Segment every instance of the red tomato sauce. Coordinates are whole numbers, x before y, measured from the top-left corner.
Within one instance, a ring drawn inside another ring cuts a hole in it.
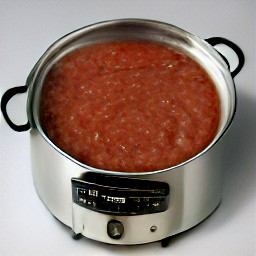
[[[43,85],[40,114],[41,123],[44,130],[51,141],[70,156],[87,165],[100,169],[125,172],[145,172],[159,170],[174,166],[191,158],[207,147],[214,137],[218,128],[220,117],[220,103],[218,93],[214,84],[204,69],[192,59],[163,45],[143,42],[110,42],[81,48],[67,54],[53,66],[47,75]]]

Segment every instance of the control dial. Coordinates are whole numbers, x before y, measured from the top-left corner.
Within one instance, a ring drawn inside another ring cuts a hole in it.
[[[110,220],[107,225],[107,232],[109,237],[113,239],[120,239],[122,236],[124,232],[124,228],[122,223],[120,221],[116,220]]]

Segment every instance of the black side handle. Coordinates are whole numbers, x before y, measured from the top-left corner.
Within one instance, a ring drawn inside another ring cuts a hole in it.
[[[18,87],[10,88],[3,94],[1,102],[1,110],[6,121],[10,127],[14,130],[19,132],[26,131],[30,129],[30,127],[29,120],[26,124],[22,125],[17,125],[12,122],[9,117],[6,110],[7,106],[7,104],[12,97],[17,94],[21,93],[25,93],[27,90],[27,86],[20,86]]]
[[[235,70],[231,72],[231,76],[234,78],[241,70],[244,64],[245,60],[244,54],[243,53],[239,46],[236,45],[236,44],[229,40],[221,37],[212,37],[204,40],[206,41],[213,46],[217,45],[218,44],[223,44],[229,47],[234,50],[234,51],[237,55],[239,61],[238,65],[235,69]],[[227,60],[223,55],[218,52],[222,57],[228,65],[229,69],[230,68],[229,64]]]

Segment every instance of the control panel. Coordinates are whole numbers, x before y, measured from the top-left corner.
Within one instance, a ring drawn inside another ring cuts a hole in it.
[[[72,178],[72,190],[73,202],[82,207],[95,211],[109,214],[120,215],[135,215],[148,214],[166,211],[168,207],[170,189],[167,183],[155,181],[131,178],[115,176],[108,176],[100,174],[89,173],[80,179]]]

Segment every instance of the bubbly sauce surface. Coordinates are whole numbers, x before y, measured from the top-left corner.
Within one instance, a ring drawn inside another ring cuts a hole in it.
[[[110,42],[81,48],[67,54],[52,67],[45,79],[43,86],[40,108],[40,120],[44,131],[51,141],[70,156],[87,165],[100,169],[125,172],[146,172],[164,169],[186,161],[200,152],[213,140],[218,128],[220,117],[220,103],[218,94],[214,84],[202,67],[190,58],[165,46],[143,42]]]

